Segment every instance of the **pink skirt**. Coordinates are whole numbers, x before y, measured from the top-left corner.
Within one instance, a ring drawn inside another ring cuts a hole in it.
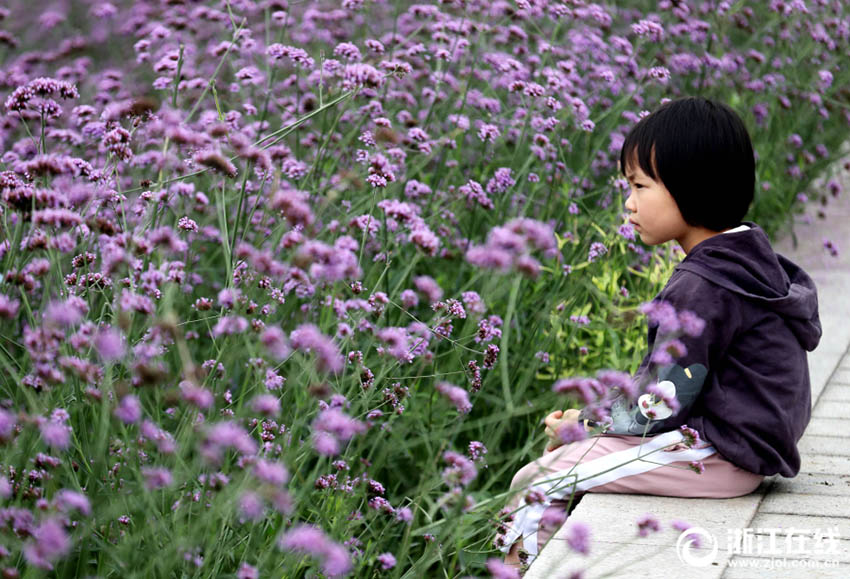
[[[523,539],[523,548],[534,558],[562,522],[569,506],[571,510],[584,493],[619,493],[698,498],[730,498],[748,494],[758,488],[765,476],[741,469],[721,456],[709,442],[702,441],[690,448],[683,445],[684,435],[678,430],[643,438],[639,436],[603,434],[563,446],[550,452],[519,470],[512,480],[511,489],[517,491],[507,506],[513,514],[513,521],[507,525],[507,532],[498,543],[506,554],[515,542]],[[705,470],[701,474],[690,466],[699,461]],[[547,521],[557,521],[552,525],[546,525]]]

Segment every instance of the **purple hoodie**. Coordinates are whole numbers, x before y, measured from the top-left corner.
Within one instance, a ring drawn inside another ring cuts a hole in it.
[[[678,311],[689,310],[707,322],[700,336],[679,335],[678,339],[687,351],[673,362],[664,360],[664,346],[655,343],[659,325],[649,327],[649,350],[635,376],[640,383],[646,383],[652,371],[668,397],[675,393],[676,403],[657,407],[646,396],[629,405],[618,397],[611,409],[613,422],[607,432],[615,434],[640,434],[645,430],[651,435],[672,430],[686,424],[697,431],[724,457],[741,468],[757,474],[793,477],[800,471],[800,456],[796,446],[809,421],[811,412],[811,390],[806,352],[815,349],[821,336],[815,283],[802,269],[788,259],[774,252],[764,231],[753,222],[743,222],[751,229],[716,235],[697,244],[675,270],[653,303],[668,302]],[[581,418],[593,416],[583,412]]]

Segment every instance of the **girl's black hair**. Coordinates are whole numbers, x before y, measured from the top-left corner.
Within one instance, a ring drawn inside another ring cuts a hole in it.
[[[627,169],[627,161],[633,158],[636,150],[638,164],[644,173],[654,180],[662,183],[673,196],[686,223],[716,231],[720,231],[740,225],[754,197],[755,181],[755,159],[751,140],[745,125],[736,112],[725,104],[700,97],[686,97],[667,102],[642,119],[630,130],[623,143],[620,159],[620,171],[625,177]],[[655,165],[651,164],[653,148]]]

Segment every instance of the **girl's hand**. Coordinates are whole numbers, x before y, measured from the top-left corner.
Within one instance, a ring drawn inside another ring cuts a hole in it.
[[[578,422],[578,418],[580,411],[576,409],[570,409],[565,412],[558,410],[551,413],[544,418],[545,428],[545,433],[549,439],[549,443],[546,448],[547,451],[552,451],[563,445],[557,433],[558,429],[564,424],[570,422]]]

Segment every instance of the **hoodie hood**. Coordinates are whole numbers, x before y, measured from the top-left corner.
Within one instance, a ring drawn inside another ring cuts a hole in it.
[[[811,352],[819,342],[822,332],[818,311],[816,286],[810,276],[792,261],[773,251],[766,233],[754,222],[742,222],[751,229],[715,235],[697,244],[676,268],[692,272],[781,316],[792,331],[802,347]]]

